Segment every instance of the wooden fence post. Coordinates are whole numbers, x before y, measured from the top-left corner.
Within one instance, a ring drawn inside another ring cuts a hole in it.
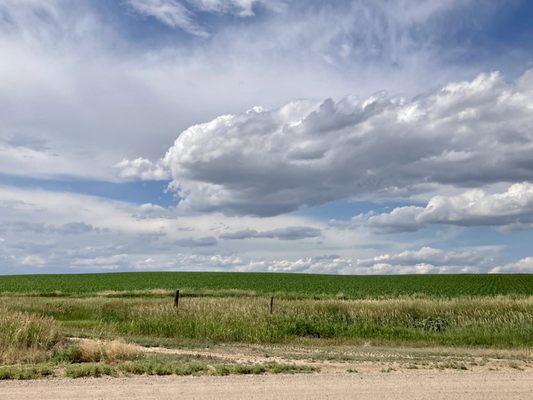
[[[174,305],[177,309],[179,307],[180,293],[179,289],[177,290],[176,290],[174,298]]]
[[[273,312],[273,309],[274,297],[272,296],[270,297],[269,306],[269,312],[271,316]]]

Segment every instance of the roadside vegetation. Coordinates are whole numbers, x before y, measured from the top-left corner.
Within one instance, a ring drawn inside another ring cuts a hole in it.
[[[241,364],[206,356],[190,356],[145,354],[139,346],[120,340],[106,341],[87,339],[68,340],[54,331],[53,338],[47,333],[47,324],[52,323],[52,329],[55,322],[50,318],[41,318],[25,313],[13,313],[20,319],[18,325],[16,319],[9,317],[9,324],[3,324],[1,328],[8,326],[9,330],[2,330],[2,364],[0,368],[0,380],[13,379],[22,380],[58,376],[73,378],[111,376],[148,375],[216,375],[282,373],[308,373],[317,371],[317,367],[272,362],[266,363]]]
[[[49,277],[41,277],[43,284],[40,292],[33,287],[38,278],[0,277],[1,298],[0,315],[0,379],[28,379],[56,376],[69,377],[147,375],[213,375],[314,372],[313,366],[269,361],[246,363],[208,357],[193,358],[175,355],[149,354],[140,345],[172,348],[216,346],[222,344],[296,346],[325,349],[337,346],[395,346],[524,350],[529,355],[533,346],[533,293],[530,276],[479,276],[487,286],[479,296],[479,286],[471,285],[471,276],[425,277],[395,277],[391,280],[367,280],[368,288],[342,286],[363,277],[323,277],[321,289],[314,288],[316,277],[303,276],[308,286],[295,286],[285,292],[273,289],[261,274],[237,274],[235,287],[226,287],[226,274],[206,274],[203,286],[195,291],[188,288],[176,307],[173,300],[173,291],[158,286],[161,275],[139,274],[135,285],[125,288],[102,287],[101,276],[78,276],[80,283],[70,276],[53,286]],[[464,369],[469,366],[459,359],[443,362],[431,361],[431,365],[444,368]],[[221,288],[215,289],[205,284],[213,276],[218,277]],[[459,286],[461,295],[450,296],[452,280]],[[6,278],[15,279],[18,285],[6,286]],[[416,369],[425,364],[409,364],[408,369]],[[107,277],[125,276],[129,280],[132,274],[115,274]],[[296,278],[292,277],[281,281],[281,286]],[[186,275],[187,279],[200,279],[195,275]],[[421,278],[417,287],[413,285],[417,278]],[[270,298],[273,294],[274,300],[270,310]],[[55,286],[59,291],[48,291]]]
[[[431,299],[403,298],[376,300],[295,300],[275,299],[272,315],[269,311],[267,298],[184,298],[177,309],[171,299],[107,298],[40,298],[12,297],[4,298],[4,304],[12,310],[51,319],[62,326],[62,331],[71,336],[103,336],[109,339],[119,338],[138,339],[170,339],[177,343],[184,340],[214,343],[287,343],[325,340],[338,342],[428,346],[470,346],[504,348],[533,346],[533,297],[513,298],[500,296],[465,299]]]
[[[61,325],[52,318],[34,313],[18,312],[0,305],[0,364],[4,364],[16,362],[36,362],[42,360],[60,340],[61,336]]]

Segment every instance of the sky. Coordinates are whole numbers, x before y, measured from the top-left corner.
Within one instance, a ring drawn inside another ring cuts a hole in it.
[[[533,27],[533,3],[525,0],[492,1],[472,0],[335,0],[0,0],[0,274],[142,271],[243,271],[348,274],[533,273]]]

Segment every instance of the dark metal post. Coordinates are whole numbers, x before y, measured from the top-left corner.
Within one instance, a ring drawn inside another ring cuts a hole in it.
[[[174,305],[176,308],[179,307],[180,293],[179,289],[177,290],[176,290],[174,298]]]
[[[272,296],[270,297],[269,306],[269,312],[272,316],[273,310],[274,297]]]

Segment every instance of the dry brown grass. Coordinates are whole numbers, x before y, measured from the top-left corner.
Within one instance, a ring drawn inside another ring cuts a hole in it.
[[[125,360],[134,360],[139,358],[143,355],[141,347],[133,344],[127,343],[122,340],[116,340],[108,342],[98,340],[82,339],[75,345],[77,360],[79,362],[97,362],[102,361],[113,362]]]
[[[60,330],[59,326],[53,318],[40,316],[36,314],[23,312],[13,311],[4,307],[0,307],[0,363],[5,364],[24,361],[29,362],[33,362],[41,360],[47,356],[51,350],[61,339]]]

